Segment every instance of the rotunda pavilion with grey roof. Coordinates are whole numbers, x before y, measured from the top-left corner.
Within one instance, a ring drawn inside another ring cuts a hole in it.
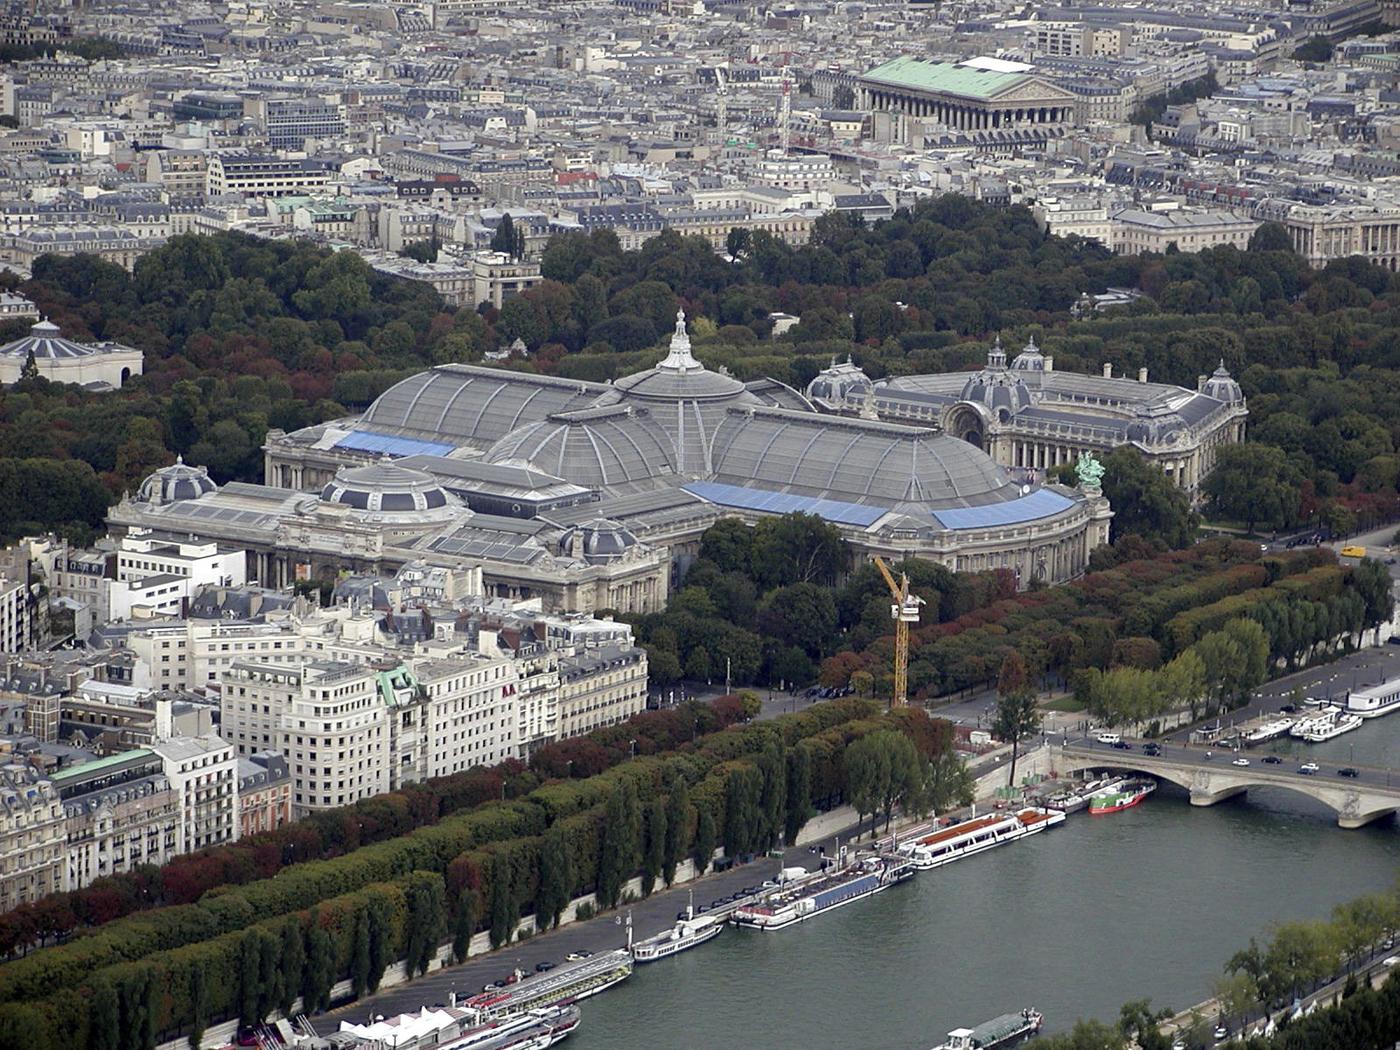
[[[140,350],[113,342],[85,344],[65,338],[58,326],[46,318],[33,323],[28,335],[0,347],[0,383],[11,385],[23,377],[27,369],[51,381],[83,386],[98,390],[120,388],[132,375],[141,375],[143,368],[143,355]]]
[[[1027,586],[1032,579],[1064,580],[1083,572],[1091,550],[1106,539],[1110,511],[1101,496],[1015,476],[974,444],[933,426],[820,412],[812,401],[871,394],[870,380],[846,373],[813,399],[773,380],[743,382],[696,360],[681,313],[665,357],[653,367],[605,384],[459,365],[441,366],[407,378],[382,394],[362,415],[288,433],[272,431],[264,447],[266,480],[271,486],[322,491],[343,468],[383,456],[413,459],[414,467],[431,475],[436,461],[471,506],[476,484],[487,497],[491,478],[463,479],[472,464],[523,467],[556,483],[578,486],[592,497],[539,514],[570,540],[627,534],[649,547],[666,549],[679,570],[697,550],[702,531],[723,516],[755,520],[774,513],[805,512],[835,523],[860,553],[932,557],[957,570],[1009,569]],[[1031,402],[1002,370],[988,376],[984,401],[1022,411]]]

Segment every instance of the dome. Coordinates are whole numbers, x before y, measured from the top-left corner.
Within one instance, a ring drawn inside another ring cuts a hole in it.
[[[1218,367],[1202,388],[1202,392],[1207,396],[1226,403],[1240,403],[1244,402],[1244,396],[1239,385],[1232,377],[1226,368],[1222,359]]]
[[[619,523],[610,519],[598,518],[569,528],[561,535],[558,546],[561,554],[581,556],[590,562],[610,561],[621,557],[638,542],[634,534]]]
[[[982,405],[992,411],[997,418],[1004,420],[1016,414],[1033,403],[1031,392],[1019,375],[1006,371],[994,371],[988,369],[978,373],[968,380],[960,394],[960,400]]]
[[[156,504],[170,503],[188,499],[195,499],[217,490],[217,485],[208,477],[207,468],[184,465],[182,457],[178,457],[175,464],[156,470],[143,481],[139,489],[138,498],[141,502]]]
[[[342,505],[373,514],[401,514],[423,521],[425,513],[434,519],[452,517],[454,512],[461,509],[460,502],[442,489],[433,477],[423,472],[398,466],[388,461],[354,468],[340,468],[333,481],[323,488],[320,498],[323,502]]]
[[[1044,372],[1046,360],[1043,354],[1035,344],[1033,336],[1012,362],[1011,367],[1013,371],[1032,372]]]
[[[94,348],[61,337],[60,327],[44,318],[33,324],[29,335],[0,348],[0,356],[27,359],[31,353],[36,360],[87,357],[96,353]]]
[[[808,398],[822,407],[832,411],[838,411],[849,406],[853,398],[863,401],[873,390],[873,384],[861,369],[852,363],[849,357],[844,363],[838,363],[833,359],[831,366],[818,374],[809,384],[806,390]]]
[[[674,454],[670,438],[643,412],[634,411],[631,406],[614,406],[559,414],[517,429],[494,444],[485,455],[485,462],[497,464],[525,461],[535,469],[586,487],[601,488],[649,482],[653,478],[674,473]]]
[[[678,314],[667,357],[651,369],[617,379],[613,388],[622,393],[622,399],[637,398],[663,400],[708,400],[740,397],[757,403],[742,382],[731,376],[709,370],[692,356],[689,338],[685,328],[685,315],[683,309]],[[600,399],[599,404],[608,403]]]

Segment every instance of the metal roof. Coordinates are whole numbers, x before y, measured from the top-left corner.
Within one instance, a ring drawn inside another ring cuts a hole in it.
[[[989,100],[1033,78],[1024,73],[1006,73],[974,68],[959,64],[922,61],[909,56],[902,56],[866,72],[862,79],[896,87],[954,95],[975,99]]]
[[[387,435],[365,430],[356,430],[337,441],[335,447],[405,457],[423,454],[432,455],[444,455],[456,450],[456,446],[451,444]]]
[[[830,522],[868,527],[888,513],[887,508],[868,506],[841,501],[821,499],[713,482],[693,482],[683,486],[684,490],[718,505],[778,514],[805,513],[820,517]]]
[[[1045,518],[1073,507],[1074,501],[1052,490],[1043,488],[1026,496],[1006,502],[970,508],[939,510],[932,511],[933,517],[948,530],[967,530],[1012,525]]]

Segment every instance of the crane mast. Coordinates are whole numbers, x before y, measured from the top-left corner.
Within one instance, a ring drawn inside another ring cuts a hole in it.
[[[909,631],[909,625],[920,621],[919,605],[924,604],[924,600],[909,593],[909,583],[907,573],[901,573],[898,583],[882,558],[875,556],[873,560],[888,588],[892,599],[891,615],[895,625],[894,683],[892,701],[892,707],[901,707],[907,704]]]

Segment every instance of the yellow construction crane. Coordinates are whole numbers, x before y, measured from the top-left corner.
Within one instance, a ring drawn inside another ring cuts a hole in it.
[[[901,573],[898,584],[884,560],[876,555],[873,560],[888,586],[892,598],[891,613],[895,626],[894,684],[892,706],[897,707],[905,705],[907,701],[908,655],[909,643],[909,624],[920,622],[919,606],[925,603],[923,599],[910,594],[907,573]]]

